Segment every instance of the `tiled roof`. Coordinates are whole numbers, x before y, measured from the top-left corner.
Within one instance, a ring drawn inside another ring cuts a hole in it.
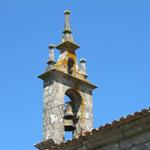
[[[53,150],[57,150],[63,148],[63,146],[76,144],[82,140],[82,139],[87,138],[91,136],[91,137],[96,134],[99,133],[105,132],[107,130],[111,129],[118,128],[124,125],[132,122],[139,119],[144,117],[145,116],[150,114],[150,108],[146,108],[148,109],[144,109],[139,112],[135,112],[134,114],[129,115],[125,117],[122,117],[118,120],[111,121],[113,122],[109,124],[110,123],[105,124],[104,126],[100,126],[99,128],[94,129],[90,132],[86,132],[86,133],[81,135],[77,138],[71,139],[73,140],[69,140],[66,142],[62,143],[58,145],[59,144],[54,144],[52,148],[50,149]]]

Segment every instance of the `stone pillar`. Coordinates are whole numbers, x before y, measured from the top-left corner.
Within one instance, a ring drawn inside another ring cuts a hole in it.
[[[88,87],[80,87],[84,89],[84,91],[80,91],[80,94],[82,98],[82,101],[77,115],[78,119],[77,117],[78,120],[76,126],[76,130],[74,132],[74,137],[77,138],[82,134],[84,134],[84,133],[92,131],[93,127],[93,114],[92,109],[93,105],[92,98],[92,89],[89,93],[89,91]]]
[[[64,99],[64,92],[62,87],[56,82],[53,80],[47,79],[45,80],[44,81],[44,103],[43,120],[43,140],[45,141],[51,139],[56,143],[59,144],[64,141],[64,132],[63,117],[64,113],[63,109]]]

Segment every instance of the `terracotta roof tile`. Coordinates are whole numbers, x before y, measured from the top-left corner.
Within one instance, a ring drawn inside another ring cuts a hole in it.
[[[139,112],[135,112],[134,114],[128,115],[126,117],[122,117],[118,120],[116,120],[112,121],[111,125],[110,123],[108,123],[104,125],[99,127],[100,128],[94,129],[90,132],[88,132],[79,136],[78,138],[75,138],[64,143],[59,144],[61,145],[55,144],[51,150],[58,150],[58,149],[63,147],[65,145],[78,143],[81,140],[86,137],[92,136],[97,133],[102,132],[103,132],[107,129],[112,129],[110,128],[118,127],[124,124],[129,123],[139,118],[141,118],[145,115],[150,113],[150,108],[146,108],[148,109],[144,109]]]

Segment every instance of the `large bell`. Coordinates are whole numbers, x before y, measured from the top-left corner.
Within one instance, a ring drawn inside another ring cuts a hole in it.
[[[71,102],[69,102],[66,107],[64,114],[64,119],[73,119],[74,117],[73,111],[72,110],[72,106]]]
[[[64,125],[65,131],[73,131],[77,128],[74,126],[73,120],[71,119],[64,119]]]

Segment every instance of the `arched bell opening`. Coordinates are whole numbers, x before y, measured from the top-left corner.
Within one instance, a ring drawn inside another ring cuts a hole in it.
[[[69,89],[65,92],[65,96],[64,101],[65,102],[64,109],[64,124],[65,136],[65,140],[68,140],[72,138],[73,136],[73,134],[76,129],[76,125],[78,121],[79,117],[78,113],[82,102],[82,98],[78,91],[77,91],[73,89]]]
[[[71,74],[73,73],[73,68],[75,63],[73,59],[72,58],[68,58],[68,73]]]

